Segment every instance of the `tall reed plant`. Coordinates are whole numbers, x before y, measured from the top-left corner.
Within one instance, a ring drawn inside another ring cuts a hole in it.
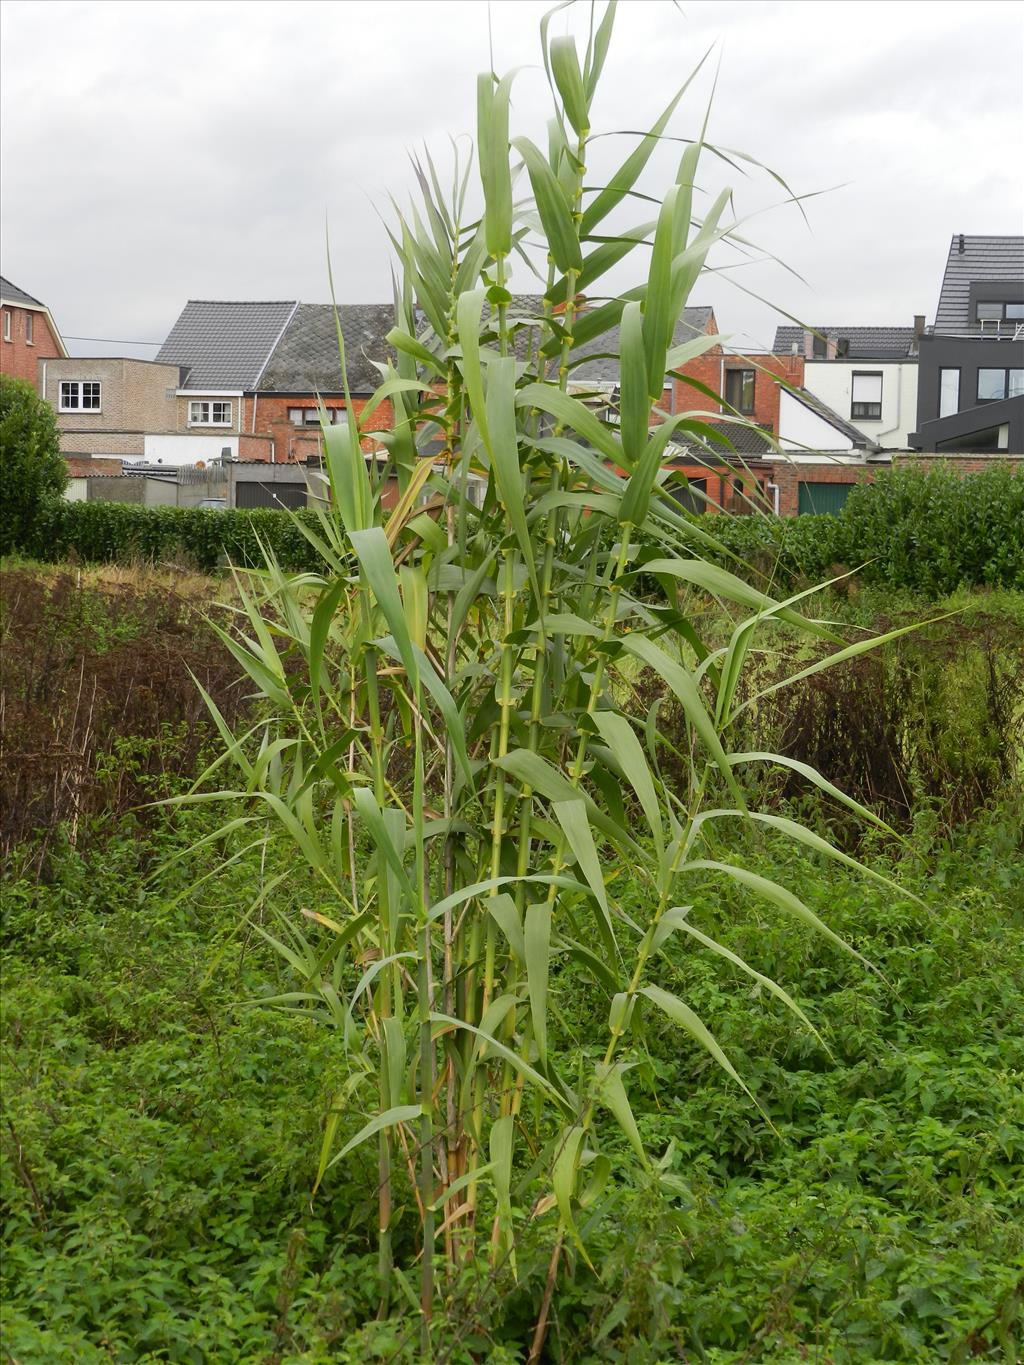
[[[263,703],[260,723],[236,735],[221,721],[225,752],[245,781],[220,795],[251,803],[231,824],[261,838],[268,812],[295,845],[295,876],[316,878],[337,907],[270,935],[301,981],[278,1005],[316,1015],[339,1031],[347,1069],[325,1129],[318,1176],[375,1143],[381,1312],[416,1293],[426,1350],[443,1281],[481,1257],[514,1272],[523,1224],[550,1218],[553,1257],[531,1356],[539,1356],[562,1252],[588,1258],[580,1216],[614,1175],[612,1150],[657,1176],[630,1107],[630,1072],[641,1053],[644,1015],[666,1015],[745,1090],[743,1078],[688,1002],[659,983],[659,956],[674,934],[726,960],[811,1026],[787,992],[713,939],[691,915],[687,895],[696,878],[718,878],[844,946],[792,890],[742,864],[707,855],[708,830],[759,824],[851,867],[851,859],[806,827],[749,806],[742,775],[784,759],[730,747],[743,665],[766,621],[818,639],[828,628],[709,560],[722,550],[666,490],[671,442],[717,442],[704,413],[661,411],[665,379],[721,338],[681,334],[679,320],[714,245],[737,235],[728,190],[699,212],[697,192],[708,124],[689,142],[657,210],[626,231],[608,225],[614,209],[651,202],[635,189],[689,83],[600,187],[591,183],[592,111],[611,39],[616,5],[609,4],[581,48],[541,23],[541,49],[553,105],[545,148],[508,131],[513,77],[479,76],[476,162],[483,217],[469,213],[472,166],[458,166],[447,190],[429,156],[416,163],[420,207],[394,217],[395,323],[376,395],[344,425],[325,425],[326,480],[314,530],[298,523],[322,561],[318,573],[285,575],[269,552],[263,572],[238,576],[238,622],[220,633]],[[569,1075],[560,1006],[585,987],[603,993],[606,1015],[597,1059]],[[619,359],[618,411],[597,411],[573,372],[596,349]],[[741,611],[726,648],[709,648],[683,605],[696,590]],[[685,744],[661,733],[658,706],[635,708],[639,671],[653,670],[687,716]],[[626,293],[600,297],[602,277],[615,265],[648,256],[648,269]],[[370,417],[388,401],[394,412],[383,465],[364,451]],[[523,298],[508,287],[514,258],[544,262],[540,294]],[[845,801],[822,775],[800,768],[812,784]]]

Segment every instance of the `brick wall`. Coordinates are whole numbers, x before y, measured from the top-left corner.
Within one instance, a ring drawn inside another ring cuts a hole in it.
[[[45,387],[43,391],[43,365],[38,365],[40,392],[56,411],[64,449],[121,449],[109,444],[110,433],[163,433],[175,431],[177,404],[175,394],[179,381],[178,366],[124,358],[61,358],[46,362]],[[62,381],[99,381],[101,409],[60,411],[60,385]],[[94,437],[91,447],[65,443],[64,435],[87,433]]]
[[[308,394],[268,394],[247,395],[244,401],[242,431],[270,438],[274,462],[303,461],[320,453],[321,437],[319,427],[301,427],[291,423],[288,410],[295,408],[313,408],[317,406],[317,395]],[[370,416],[367,431],[386,430],[393,422],[392,405],[385,400]],[[345,405],[343,395],[323,395],[324,406],[337,410],[342,421]],[[352,398],[352,406],[358,418],[367,403],[366,395]],[[372,448],[372,438],[363,441],[364,449]],[[253,458],[243,452],[240,446],[240,458]],[[255,425],[252,419],[255,404]]]
[[[843,464],[825,461],[793,463],[783,460],[773,460],[771,464],[771,481],[779,487],[779,513],[783,516],[797,516],[799,505],[799,484],[805,482],[852,485],[863,482],[871,482],[878,473],[891,467],[886,463],[872,464]],[[929,466],[938,463],[953,469],[964,476],[979,472],[995,463],[1005,461],[1024,469],[1024,456],[982,455],[934,455],[922,457],[919,452],[893,455],[892,464]]]
[[[89,456],[93,454],[130,457],[138,459],[143,458],[145,435],[141,432],[66,432],[62,430],[60,436],[60,445],[62,453],[68,456],[80,455]]]
[[[72,456],[67,459],[68,474],[72,478],[86,478],[91,475],[104,474],[121,474],[121,463],[120,459],[86,458],[76,458]]]
[[[725,371],[752,369],[755,375],[753,412],[745,415],[758,424],[767,427],[777,436],[779,423],[779,388],[775,380],[780,378],[796,386],[802,386],[804,377],[804,360],[802,356],[762,354],[746,356],[723,353],[719,346],[690,362],[683,369],[683,374],[700,382],[717,394],[724,396],[726,389]],[[718,413],[721,409],[720,404],[678,378],[674,381],[673,410],[677,412],[693,410]]]
[[[38,361],[62,357],[62,353],[51,329],[46,313],[13,305],[4,305],[0,331],[0,372],[27,381],[39,392]],[[27,320],[30,315],[32,319],[33,341],[27,342]],[[9,315],[11,335],[9,342],[5,337],[6,320]]]

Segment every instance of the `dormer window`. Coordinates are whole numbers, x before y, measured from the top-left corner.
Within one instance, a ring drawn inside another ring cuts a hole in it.
[[[979,301],[976,306],[976,319],[977,323],[1012,321],[1024,321],[1024,302],[1011,302],[992,300],[990,301]]]
[[[855,372],[852,377],[852,389],[851,418],[863,420],[880,420],[882,415],[882,396],[883,376],[881,372]]]
[[[212,401],[201,400],[189,402],[188,426],[230,426],[232,419],[232,405],[230,401]]]
[[[725,395],[726,403],[738,412],[747,415],[754,414],[755,371],[751,369],[736,369],[727,369],[725,379]]]

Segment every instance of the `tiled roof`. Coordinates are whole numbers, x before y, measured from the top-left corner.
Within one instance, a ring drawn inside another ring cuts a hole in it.
[[[808,329],[836,342],[842,338],[849,340],[848,357],[852,359],[904,359],[910,354],[915,335],[913,327],[881,326],[817,326]],[[778,355],[792,354],[795,344],[798,354],[804,354],[805,328],[787,325],[777,327],[772,351]]]
[[[603,335],[571,351],[574,359],[582,355],[595,357],[572,367],[571,378],[574,383],[583,382],[603,383],[618,382],[620,369],[619,360],[620,337],[619,326],[611,328]],[[711,307],[686,307],[676,325],[673,336],[673,344],[677,345],[706,334],[713,312]]]
[[[873,448],[873,444],[866,435],[819,398],[806,389],[786,388],[785,392],[809,409],[849,439],[857,449]]]
[[[254,388],[277,341],[297,305],[296,301],[249,302],[189,300],[156,356],[155,360],[189,366],[187,388],[194,390],[236,389],[249,390]]]
[[[723,423],[719,425],[723,435],[728,438],[734,450],[740,454],[758,456],[770,452],[774,452],[776,448],[772,441],[770,428],[743,425],[736,423]]]
[[[0,275],[0,296],[4,302],[12,304],[27,304],[42,308],[46,307],[40,301],[11,283]]]
[[[962,331],[977,325],[970,315],[970,284],[978,282],[1024,282],[1024,236],[980,236],[953,234],[936,313],[934,326],[937,331],[949,330]]]
[[[344,387],[341,375],[334,305],[299,304],[266,365],[257,387],[260,392],[293,393],[341,393]],[[339,305],[337,310],[345,345],[347,378],[352,393],[370,393],[383,381],[373,362],[381,363],[394,356],[385,339],[394,324],[394,310],[391,304]]]

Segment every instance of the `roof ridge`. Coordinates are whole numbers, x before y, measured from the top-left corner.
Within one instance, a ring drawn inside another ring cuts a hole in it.
[[[297,306],[299,301],[294,299],[274,299],[258,300],[254,299],[240,300],[216,299],[190,299],[186,300],[186,306],[196,303],[235,306],[279,306],[290,305]]]

